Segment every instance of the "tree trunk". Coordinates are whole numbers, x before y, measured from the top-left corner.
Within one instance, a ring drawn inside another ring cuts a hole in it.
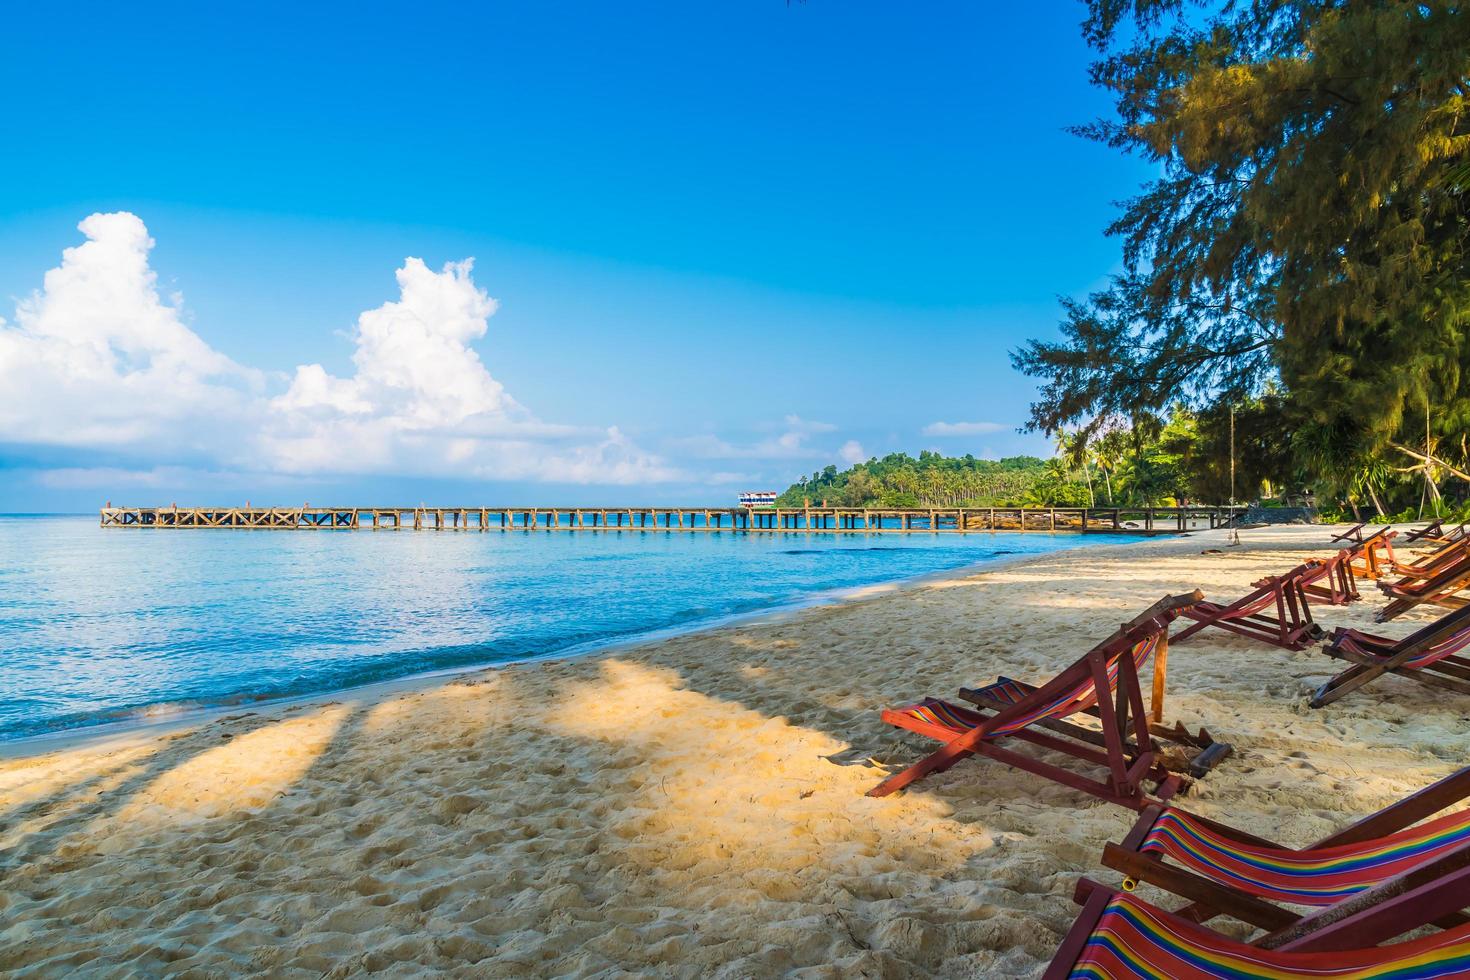
[[[1378,496],[1374,488],[1371,483],[1365,483],[1365,487],[1374,505],[1377,518],[1381,520],[1385,517],[1386,513]]]
[[[1449,473],[1466,482],[1470,482],[1470,474],[1450,465],[1442,459],[1416,451],[1396,442],[1390,442],[1389,445],[1401,452],[1423,462],[1430,462],[1445,469]]]

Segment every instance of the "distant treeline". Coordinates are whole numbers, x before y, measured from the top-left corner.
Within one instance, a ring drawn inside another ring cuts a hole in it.
[[[1033,491],[1042,480],[1049,463],[1028,455],[995,460],[979,459],[971,455],[955,458],[924,450],[917,459],[904,453],[892,453],[880,459],[874,458],[841,471],[834,464],[800,479],[780,495],[776,504],[782,507],[798,507],[809,498],[814,505],[825,501],[830,506],[871,507],[893,507],[1014,506],[1032,502]]]
[[[1086,443],[1065,433],[1058,436],[1053,459],[1019,456],[997,460],[947,456],[927,450],[915,458],[899,452],[839,471],[835,464],[800,479],[778,497],[778,507],[799,507],[807,498],[814,504],[857,507],[1122,506],[1171,506],[1188,502],[1216,504],[1229,502],[1233,488],[1239,501],[1275,499],[1292,482],[1293,468],[1287,444],[1289,436],[1273,425],[1277,407],[1258,399],[1241,407],[1233,421],[1229,411],[1194,412],[1177,403],[1164,420],[1143,419],[1133,427],[1115,427]],[[1236,466],[1231,465],[1232,427],[1236,452]]]

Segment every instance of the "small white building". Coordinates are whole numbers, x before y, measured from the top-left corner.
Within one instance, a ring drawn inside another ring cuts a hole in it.
[[[777,496],[777,491],[742,491],[738,497],[740,506],[748,508],[774,507]]]

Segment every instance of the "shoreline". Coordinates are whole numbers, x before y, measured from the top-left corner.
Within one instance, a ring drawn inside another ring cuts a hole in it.
[[[886,772],[928,753],[933,743],[883,724],[880,710],[995,677],[1044,681],[1160,595],[1198,588],[1217,601],[1245,594],[1254,580],[1333,550],[1327,526],[1249,529],[1235,548],[1223,532],[1069,549],[935,576],[787,615],[588,655],[491,668],[395,690],[330,696],[38,755],[0,761],[0,875],[6,876],[0,970],[50,975],[125,968],[152,974],[269,974],[305,980],[375,969],[509,978],[657,973],[676,976],[1036,977],[1077,913],[1070,898],[1079,875],[1115,882],[1098,857],[1132,825],[1135,814],[987,758],[969,759],[890,798],[864,795]],[[1319,838],[1461,767],[1470,723],[1459,701],[1391,676],[1320,711],[1305,707],[1310,692],[1342,665],[1314,650],[1286,652],[1210,629],[1170,649],[1166,721],[1206,727],[1236,752],[1176,802],[1191,811],[1294,846]],[[1367,626],[1382,600],[1368,588],[1361,603],[1312,610],[1322,626]],[[1434,616],[1423,610],[1372,630],[1401,637]]]
[[[619,653],[687,636],[779,623],[812,609],[849,604],[1047,557],[1056,551],[1027,554],[1006,554],[950,568],[858,586],[814,593],[797,600],[678,626],[662,627],[618,639],[586,641],[561,650],[534,656],[448,667],[307,693],[255,699],[242,695],[239,700],[195,704],[170,710],[171,702],[140,707],[119,718],[9,738],[0,738],[0,760],[25,759],[65,749],[85,749],[101,744],[133,745],[137,739],[166,734],[185,728],[207,725],[225,716],[242,712],[282,711],[340,697],[379,698],[421,690],[466,674],[524,665]],[[1088,550],[1130,547],[1142,541],[1186,537],[1203,531],[1174,532],[1122,542],[1085,545]],[[1077,532],[1024,532],[1035,538]],[[798,535],[808,532],[792,531],[783,533]],[[855,536],[869,532],[847,532]]]

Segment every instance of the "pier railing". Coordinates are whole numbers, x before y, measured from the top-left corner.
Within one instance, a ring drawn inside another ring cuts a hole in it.
[[[1115,533],[1163,533],[1219,527],[1246,509],[1242,506],[1206,506],[1122,508],[1048,508],[1026,507],[897,509],[816,507],[780,509],[651,507],[590,508],[582,507],[250,507],[246,508],[109,507],[100,510],[100,525],[105,528],[220,528],[278,530],[322,530],[559,531],[616,531],[898,533],[956,533],[1002,531],[1037,531]]]

